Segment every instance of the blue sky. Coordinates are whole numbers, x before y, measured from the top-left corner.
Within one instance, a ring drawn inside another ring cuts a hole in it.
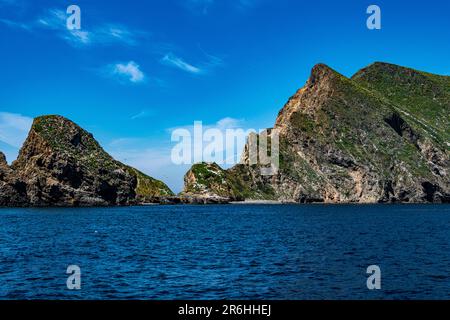
[[[321,61],[348,76],[374,61],[385,61],[441,74],[450,74],[450,5],[448,1],[365,0],[343,1],[245,0],[130,0],[126,1],[88,0],[57,1],[0,0],[0,149],[6,153],[9,161],[13,160],[26,134],[33,117],[45,114],[59,114],[69,118],[94,134],[106,150],[119,159],[165,181],[176,191],[181,190],[183,174],[189,167],[173,165],[170,160],[171,128],[191,126],[194,121],[202,121],[207,126],[257,128],[272,127],[278,112],[290,96],[305,83],[313,66]],[[65,28],[66,7],[76,3],[81,9],[81,30],[72,33]],[[368,30],[366,26],[366,8],[373,3],[382,9],[382,30]]]

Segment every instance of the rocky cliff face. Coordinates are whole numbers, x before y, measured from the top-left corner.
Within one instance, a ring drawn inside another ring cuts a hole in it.
[[[44,116],[35,119],[26,141],[20,151],[18,159],[9,168],[4,158],[0,156],[0,206],[97,206],[130,205],[156,197],[173,195],[166,185],[142,173],[115,160],[104,151],[92,135],[71,121],[59,116]]]
[[[248,145],[244,151],[241,164],[221,174],[226,178],[219,188],[208,180],[202,182],[192,169],[186,177],[186,192],[195,192],[191,187],[193,181],[197,182],[196,188],[210,194],[251,199],[270,199],[293,202],[360,203],[395,202],[450,202],[449,162],[450,138],[450,77],[434,75],[385,63],[376,63],[358,72],[350,80],[323,64],[315,66],[306,85],[295,94],[280,111],[274,127],[280,133],[280,169],[277,174],[269,177],[261,175],[259,166],[249,164]],[[233,190],[228,194],[222,190]]]
[[[15,176],[13,171],[8,165],[5,158],[4,154],[0,152],[0,206],[7,206],[18,207],[24,204],[28,203],[26,191],[26,184]]]

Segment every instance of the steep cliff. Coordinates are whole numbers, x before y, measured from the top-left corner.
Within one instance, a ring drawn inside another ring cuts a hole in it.
[[[0,151],[0,206],[7,206],[18,207],[24,204],[28,203],[26,191],[26,184],[15,176],[13,171],[7,164],[5,155]]]
[[[0,190],[1,206],[21,205],[26,206],[96,206],[131,205],[156,196],[167,196],[172,194],[168,187],[161,182],[149,177],[144,174],[117,161],[104,151],[92,135],[71,121],[61,116],[45,116],[34,119],[33,125],[16,161],[9,168],[3,161],[2,171],[6,172],[7,182]],[[10,188],[15,186],[21,192],[14,192]],[[17,202],[16,199],[19,193],[21,197]]]
[[[394,202],[450,202],[449,158],[450,126],[449,122],[450,102],[450,77],[434,75],[385,63],[376,63],[358,72],[350,80],[322,63],[315,66],[306,85],[295,94],[280,111],[274,127],[280,134],[280,170],[271,177],[261,176],[260,167],[249,163],[248,145],[244,150],[242,163],[224,173],[226,189],[234,191],[228,197],[243,197],[247,199],[272,199],[292,202],[361,203]],[[196,188],[211,194],[218,193],[217,186],[206,182]],[[197,180],[192,173],[185,178],[189,181]]]

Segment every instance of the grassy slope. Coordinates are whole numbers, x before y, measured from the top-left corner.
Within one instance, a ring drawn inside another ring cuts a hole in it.
[[[218,165],[214,163],[199,163],[192,166],[187,176],[191,173],[195,176],[195,183],[189,183],[185,185],[184,193],[200,194],[205,191],[224,197],[229,197],[241,199],[257,198],[258,199],[274,199],[274,195],[272,190],[261,183],[252,184],[252,178],[248,176],[249,172],[244,166],[238,165],[233,168],[228,170],[224,170]]]
[[[405,136],[401,136],[385,121],[395,113],[399,114],[413,130],[421,136],[429,137],[443,150],[448,149],[449,133],[450,77],[439,76],[387,64],[375,64],[360,71],[351,80],[337,73],[332,76],[333,93],[322,106],[312,113],[301,109],[292,115],[289,120],[297,139],[301,141],[310,141],[317,152],[316,156],[319,162],[325,163],[331,171],[327,173],[319,172],[297,154],[290,141],[283,137],[280,142],[281,154],[280,164],[282,173],[311,191],[318,185],[325,183],[327,175],[337,177],[342,174],[342,181],[349,179],[347,171],[339,165],[330,164],[326,156],[320,152],[330,148],[339,150],[343,157],[349,159],[358,165],[369,167],[382,177],[389,179],[394,175],[399,174],[399,170],[405,170],[418,179],[432,179],[432,174],[426,160],[418,149],[414,141]],[[251,176],[244,166],[239,165],[230,170],[223,171],[221,179],[225,177],[230,189],[247,198],[274,198],[274,191],[265,184]],[[201,171],[207,171],[207,167],[201,165],[192,169],[202,178],[198,182],[209,189],[213,186],[208,179],[215,179],[211,175]],[[345,183],[336,186],[345,192]],[[353,191],[349,184],[347,192]]]
[[[450,77],[437,75],[385,63],[375,63],[355,74],[352,79],[360,85],[377,92],[390,101],[410,125],[432,139],[436,143],[444,150],[449,148],[450,136]]]

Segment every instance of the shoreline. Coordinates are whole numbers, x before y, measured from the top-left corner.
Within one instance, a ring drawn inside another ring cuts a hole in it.
[[[144,203],[128,205],[97,206],[64,206],[60,205],[36,206],[0,206],[0,210],[5,209],[77,209],[96,208],[100,209],[117,208],[136,208],[143,207],[166,206],[214,206],[221,205],[219,206],[229,205],[233,206],[240,205],[250,206],[255,205],[262,205],[285,206],[291,205],[302,206],[372,206],[376,205],[383,206],[390,206],[394,205],[398,206],[419,205],[423,206],[440,205],[445,206],[450,204],[450,203],[426,202],[420,202],[414,203],[408,202],[368,203],[318,203],[320,202],[312,203],[287,202],[268,200],[249,200],[245,201],[231,201],[226,203],[222,202],[217,203],[207,202],[192,202],[194,203],[182,202],[173,203],[166,202],[160,203],[156,202],[152,203]]]
[[[242,201],[230,201],[229,204],[232,205],[257,205],[261,204],[270,205],[274,205],[293,204],[298,204],[300,203],[292,202],[285,202],[274,200],[246,200]]]

